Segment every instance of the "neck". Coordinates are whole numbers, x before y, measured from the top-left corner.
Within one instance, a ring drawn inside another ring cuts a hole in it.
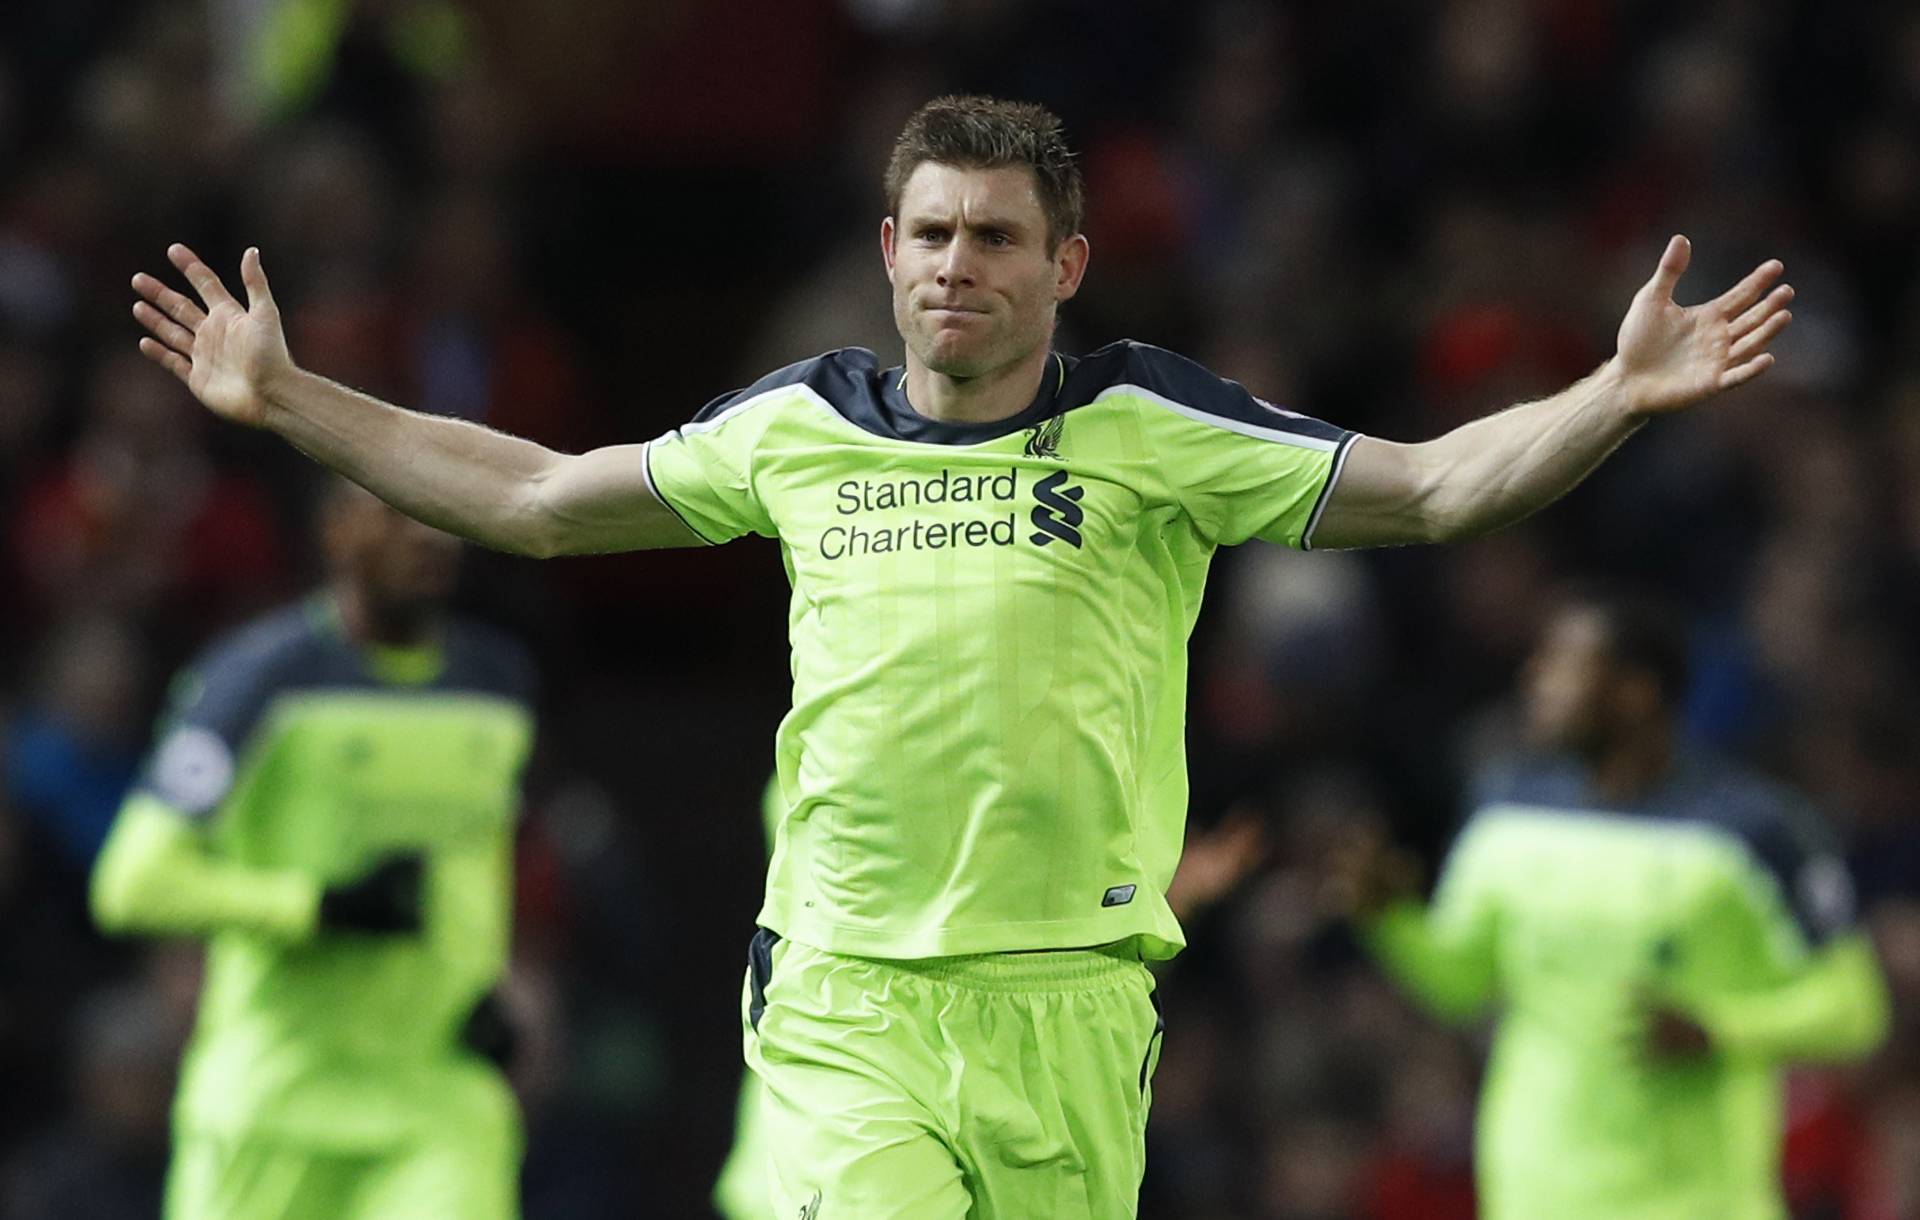
[[[957,378],[930,370],[910,349],[906,357],[906,397],[915,411],[928,418],[948,423],[989,423],[1009,418],[1026,409],[1033,401],[1047,372],[1052,353],[1050,344],[1041,344],[1020,360],[975,377]]]
[[[437,617],[432,610],[424,607],[399,607],[381,604],[367,594],[365,590],[350,584],[341,584],[334,589],[334,601],[338,608],[343,629],[350,640],[361,646],[375,645],[398,648],[420,647],[433,641]]]
[[[1614,740],[1587,761],[1596,794],[1610,803],[1630,803],[1651,792],[1668,774],[1675,760],[1671,727],[1662,719]]]

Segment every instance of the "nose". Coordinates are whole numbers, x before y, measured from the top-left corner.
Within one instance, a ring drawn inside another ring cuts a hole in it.
[[[970,286],[975,283],[965,240],[957,238],[949,243],[936,272],[936,282],[943,288],[958,286]]]

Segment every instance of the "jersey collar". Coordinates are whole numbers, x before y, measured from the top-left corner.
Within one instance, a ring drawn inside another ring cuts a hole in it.
[[[906,370],[898,366],[878,373],[880,422],[888,433],[900,439],[928,443],[955,445],[976,444],[1016,433],[1045,419],[1055,412],[1068,371],[1066,359],[1057,352],[1053,352],[1033,401],[1018,413],[1004,419],[978,423],[960,423],[936,420],[923,415],[913,408],[905,392]]]

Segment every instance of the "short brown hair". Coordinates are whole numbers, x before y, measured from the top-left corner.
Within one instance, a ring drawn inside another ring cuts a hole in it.
[[[922,106],[910,118],[895,143],[883,180],[889,214],[897,216],[906,183],[920,164],[927,162],[974,170],[1024,165],[1032,170],[1049,228],[1050,246],[1081,231],[1085,187],[1073,152],[1067,145],[1061,119],[1041,105],[975,95],[938,97]]]

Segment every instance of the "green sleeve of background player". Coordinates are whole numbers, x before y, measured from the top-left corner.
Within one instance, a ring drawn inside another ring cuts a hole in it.
[[[225,930],[242,930],[297,941],[313,934],[317,920],[321,885],[301,873],[246,867],[221,858],[207,844],[205,830],[149,793],[136,792],[123,806],[91,875],[90,900],[93,916],[102,930],[117,934],[202,936]]]
[[[1482,822],[1469,822],[1450,851],[1430,908],[1410,900],[1391,904],[1361,925],[1361,938],[1387,973],[1443,1020],[1470,1020],[1491,1003],[1498,986],[1498,968],[1494,944],[1495,890],[1487,883],[1486,836]]]
[[[1445,1020],[1464,1021],[1474,1018],[1493,1000],[1496,992],[1495,909],[1491,888],[1482,883],[1483,865],[1474,826],[1469,826],[1449,855],[1431,907],[1410,900],[1393,903],[1360,924],[1362,941],[1390,976],[1435,1014]]]
[[[1740,992],[1699,1002],[1695,1014],[1719,1051],[1728,1056],[1773,1062],[1850,1060],[1869,1054],[1887,1035],[1890,1018],[1889,992],[1869,939],[1857,932],[1835,939],[1812,952],[1805,967],[1790,980],[1772,988]]]
[[[1388,974],[1434,1014],[1446,1020],[1467,1021],[1478,1015],[1493,998],[1495,981],[1494,959],[1491,940],[1444,927],[1420,903],[1395,903],[1361,925],[1362,941]]]

